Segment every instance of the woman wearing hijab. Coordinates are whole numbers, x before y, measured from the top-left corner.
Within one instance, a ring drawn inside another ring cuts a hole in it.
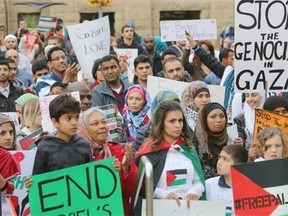
[[[174,101],[169,100],[161,102],[156,109],[154,117],[151,124],[151,134],[147,140],[140,148],[136,156],[136,164],[140,161],[141,157],[145,155],[151,161],[154,172],[153,178],[154,186],[153,197],[156,199],[173,199],[180,205],[180,199],[186,200],[189,209],[191,199],[192,200],[198,200],[204,191],[204,180],[198,155],[191,141],[187,136],[188,128],[183,111],[179,103]]]
[[[195,145],[198,150],[199,155],[205,179],[217,176],[216,165],[218,160],[218,156],[224,146],[231,144],[233,144],[233,142],[227,133],[227,123],[228,123],[226,111],[224,107],[218,103],[209,103],[201,107],[199,111],[199,120],[201,124],[203,137],[195,139]]]
[[[122,112],[123,122],[124,120],[123,140],[128,142],[131,141],[135,141],[139,128],[140,128],[145,125],[149,122],[149,119],[147,114],[151,106],[151,103],[150,98],[148,93],[144,88],[139,85],[136,85],[129,87],[125,97],[125,104],[124,108]]]
[[[198,110],[206,104],[211,102],[209,89],[207,84],[206,84],[202,81],[192,81],[183,91],[181,97],[181,105],[187,122],[189,126],[191,131],[194,132],[195,130],[196,124],[198,120]]]
[[[151,118],[153,119],[157,106],[162,102],[168,100],[173,100],[178,102],[179,104],[180,102],[178,95],[174,92],[169,90],[163,90],[158,92],[152,102],[151,107]],[[149,137],[150,133],[150,129],[151,123],[150,121],[148,124],[142,127],[138,131],[136,138],[136,139],[134,142],[134,149],[137,151],[143,143],[145,139]]]
[[[127,144],[124,150],[120,143],[112,142],[107,142],[108,134],[108,127],[106,123],[105,114],[103,111],[95,107],[92,107],[82,113],[80,120],[79,135],[85,138],[89,141],[94,161],[96,161],[111,157],[115,157],[113,164],[114,168],[119,171],[120,179],[121,183],[124,211],[125,215],[131,215],[133,207],[134,202],[134,198],[136,186],[137,173],[138,169],[132,159],[132,155],[133,149],[132,144]]]

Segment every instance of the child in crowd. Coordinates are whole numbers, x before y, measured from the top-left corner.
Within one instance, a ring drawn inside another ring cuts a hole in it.
[[[237,164],[246,163],[248,159],[248,154],[247,150],[239,145],[228,145],[223,147],[222,151],[220,152],[219,157],[217,164],[217,172],[219,176],[211,178],[206,180],[205,185],[206,183],[206,200],[211,201],[220,201],[226,203],[226,215],[231,215],[234,213],[233,202],[232,190],[231,171],[231,166]]]
[[[51,101],[49,107],[50,117],[54,126],[56,129],[56,134],[55,134],[42,137],[36,142],[37,150],[33,170],[33,175],[40,174],[87,163],[92,162],[92,155],[89,143],[83,138],[77,135],[78,123],[79,115],[81,110],[80,103],[71,96],[67,94],[61,94]],[[32,182],[30,178],[25,178],[25,186],[27,187],[31,186]]]
[[[255,162],[257,162],[267,160],[271,160],[283,158],[287,150],[287,136],[282,132],[280,128],[276,127],[265,127],[258,135],[260,157],[255,160]]]

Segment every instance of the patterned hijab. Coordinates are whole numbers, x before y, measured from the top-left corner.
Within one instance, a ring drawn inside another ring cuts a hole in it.
[[[195,129],[198,118],[198,108],[197,108],[194,100],[198,94],[204,91],[209,93],[208,94],[210,95],[209,89],[207,84],[202,81],[192,81],[183,91],[181,97],[181,106],[183,110],[184,114],[185,117],[188,124],[192,131],[196,130]]]
[[[148,93],[144,88],[137,84],[130,87],[129,88],[126,94],[125,99],[125,104],[124,108],[122,112],[122,116],[124,121],[124,127],[123,134],[124,138],[128,138],[128,141],[134,141],[136,137],[138,129],[140,128],[149,122],[149,118],[148,118],[147,114],[151,106],[151,101]],[[144,102],[142,109],[136,113],[131,112],[128,106],[128,102],[127,102],[130,95],[135,92],[138,92],[141,96],[143,98]]]
[[[92,153],[93,159],[94,161],[97,160],[95,156],[95,151],[97,150],[99,151],[100,150],[99,156],[103,159],[107,158],[112,157],[109,147],[107,143],[107,142],[103,144],[99,144],[94,141],[93,140],[89,134],[87,129],[88,125],[88,119],[90,115],[96,112],[101,113],[104,117],[105,119],[105,113],[101,110],[99,108],[93,107],[84,111],[81,115],[81,116],[79,120],[78,131],[78,135],[84,138],[89,142]]]

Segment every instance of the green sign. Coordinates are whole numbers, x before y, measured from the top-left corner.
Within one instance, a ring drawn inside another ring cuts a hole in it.
[[[38,175],[31,176],[33,183],[29,189],[29,196],[31,215],[36,216],[40,215],[71,216],[77,215],[86,216],[105,216],[124,215],[120,180],[118,172],[113,168],[112,164],[113,158],[108,158],[110,159],[103,160],[56,171]]]

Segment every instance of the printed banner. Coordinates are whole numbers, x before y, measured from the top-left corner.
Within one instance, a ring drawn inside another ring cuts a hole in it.
[[[235,0],[235,42],[235,92],[263,91],[267,85],[267,91],[278,92],[288,91],[288,69],[287,65],[288,53],[288,38],[287,1],[283,0],[251,1]]]
[[[68,31],[71,41],[79,62],[84,75],[86,77],[91,81],[93,80],[92,74],[92,70],[95,60],[103,57],[104,56],[109,54],[110,50],[110,28],[108,16],[95,20],[79,24],[67,26]]]
[[[109,104],[111,105],[99,106],[98,108],[105,112],[106,118],[106,123],[109,129],[109,135],[108,140],[111,141],[115,142],[120,141],[120,135],[117,131],[116,129],[117,127],[117,117],[120,118],[122,118],[120,114],[116,108],[114,104]]]
[[[15,206],[16,214],[20,216],[26,216],[30,214],[30,210],[27,191],[24,184],[24,179],[32,174],[33,167],[36,153],[36,150],[33,150],[29,151],[12,151],[10,152],[12,155],[14,159],[19,165],[21,173],[21,174],[16,176],[15,178],[11,179],[11,181],[14,185],[14,191],[11,197]]]
[[[272,127],[270,126],[279,127],[287,136],[288,134],[288,117],[286,116],[279,115],[265,110],[260,109],[256,109],[255,112],[255,118],[253,135],[254,137],[254,141],[257,141],[259,132],[266,127]]]
[[[43,33],[47,32],[54,33],[55,31],[56,26],[57,22],[57,17],[47,16],[40,16],[38,26],[38,32]]]
[[[162,42],[171,41],[181,41],[186,40],[185,34],[185,30],[186,31],[193,35],[193,39],[198,40],[202,40],[217,39],[217,27],[216,20],[214,19],[201,19],[199,20],[186,20],[164,21],[160,21],[161,36],[161,40]]]
[[[31,209],[31,215],[42,215],[40,216],[60,215],[124,215],[121,188],[119,174],[112,166],[112,162],[114,158],[107,159],[56,171],[38,175],[32,176],[33,183],[29,189],[29,197]]]
[[[273,215],[271,216],[287,215],[288,211],[288,174],[287,170],[288,164],[288,159],[278,159],[276,160],[272,160],[245,164],[233,166],[231,169],[232,179],[235,215]]]

